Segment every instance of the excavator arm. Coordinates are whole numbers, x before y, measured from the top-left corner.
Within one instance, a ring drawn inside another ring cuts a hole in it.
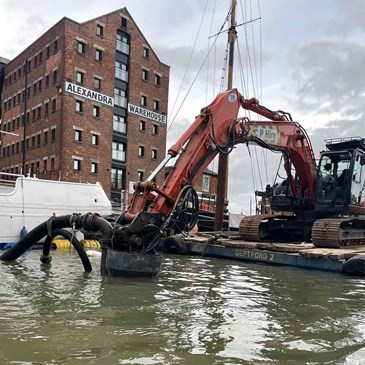
[[[133,184],[135,190],[129,210],[123,213],[119,220],[121,224],[131,223],[139,212],[156,213],[162,213],[165,218],[173,211],[184,187],[193,185],[196,180],[208,166],[218,153],[228,148],[229,152],[237,143],[254,143],[268,149],[282,152],[286,160],[286,170],[294,198],[299,202],[304,199],[312,203],[314,198],[314,186],[316,170],[315,161],[309,139],[306,133],[298,123],[292,121],[290,115],[281,111],[275,112],[260,105],[256,99],[246,100],[235,88],[219,94],[211,104],[202,109],[194,121],[174,145],[169,148],[167,156],[146,181]],[[171,172],[160,187],[153,181],[156,175],[161,171],[171,158],[176,158],[177,160]],[[236,118],[241,108],[254,112],[268,119],[264,121],[252,121],[247,118]],[[291,163],[295,167],[299,183],[299,188],[291,175]]]
[[[247,118],[245,124],[249,129],[246,139],[264,148],[283,153],[285,160],[285,168],[291,189],[295,199],[299,202],[305,199],[312,206],[314,202],[315,186],[315,181],[317,173],[317,169],[314,155],[310,140],[306,132],[299,123],[293,121],[290,114],[280,111],[274,112],[260,105],[256,99],[245,100],[242,97],[241,104],[244,109],[252,111],[265,117],[271,119],[271,121],[251,121]],[[295,167],[297,177],[291,176],[291,164]],[[299,188],[295,184],[294,178],[297,178],[300,183]]]

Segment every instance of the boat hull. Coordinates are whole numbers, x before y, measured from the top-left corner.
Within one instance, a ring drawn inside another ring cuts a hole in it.
[[[111,204],[100,183],[92,184],[66,182],[40,179],[22,176],[17,178],[13,187],[5,186],[0,186],[0,243],[17,242],[21,237],[21,232],[24,226],[28,232],[54,215],[58,216],[76,213],[98,212],[101,215],[108,215],[112,213],[112,209]]]

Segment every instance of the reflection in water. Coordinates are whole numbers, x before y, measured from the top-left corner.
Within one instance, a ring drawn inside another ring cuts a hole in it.
[[[54,252],[52,265],[42,266],[39,261],[40,252],[32,251],[15,263],[0,263],[0,364],[220,364],[338,364],[349,363],[360,364],[365,345],[365,280],[321,272],[192,257],[165,256],[161,274],[155,279],[101,278],[98,271],[99,263],[98,258],[92,258],[93,272],[85,274],[77,254],[70,252]]]

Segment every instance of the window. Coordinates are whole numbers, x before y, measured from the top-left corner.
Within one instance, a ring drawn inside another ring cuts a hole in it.
[[[79,100],[76,100],[76,106],[75,108],[76,112],[83,113],[83,102]]]
[[[46,173],[47,171],[47,159],[44,159],[43,162],[43,172]]]
[[[85,54],[86,50],[86,44],[84,42],[78,41],[77,43],[77,47],[78,53],[83,54]]]
[[[139,127],[140,131],[144,132],[146,129],[146,122],[142,120],[140,120],[140,129]]]
[[[92,134],[91,137],[91,142],[92,146],[98,146],[99,144],[99,135],[96,134]]]
[[[119,169],[111,169],[111,188],[120,190],[125,189],[125,170]]]
[[[203,175],[203,183],[202,190],[208,192],[210,189],[210,177],[207,175]]]
[[[97,23],[96,30],[96,35],[101,36],[99,37],[103,37],[104,33],[104,27],[102,25],[98,24]]]
[[[145,58],[149,58],[149,49],[147,47],[143,47],[143,57]]]
[[[36,109],[33,109],[32,112],[32,121],[34,122],[36,119]]]
[[[33,96],[36,95],[37,91],[37,83],[34,83],[33,86]]]
[[[143,106],[147,106],[147,96],[143,95],[141,97],[141,105]]]
[[[48,142],[48,131],[44,131],[44,144],[47,144]]]
[[[41,92],[42,90],[42,80],[39,80],[38,83],[38,92]]]
[[[74,171],[81,171],[81,160],[77,159],[73,159],[73,167]]]
[[[113,115],[113,130],[118,132],[126,134],[127,130],[126,125],[125,118],[121,116]]]
[[[143,157],[145,153],[145,149],[144,146],[139,146],[138,155],[139,157]]]
[[[93,105],[93,117],[95,118],[99,118],[100,116],[100,108],[99,106]]]
[[[44,52],[40,51],[39,56],[39,64],[42,64],[43,60],[43,53]]]
[[[127,18],[122,17],[121,20],[121,26],[124,28],[128,27],[127,26]]]
[[[95,59],[99,61],[102,61],[103,53],[103,51],[99,49],[96,49],[95,52]]]
[[[91,162],[91,171],[90,169],[91,174],[97,174],[98,170],[98,163],[96,162]]]
[[[160,86],[161,84],[161,76],[157,74],[155,74],[155,79],[154,81],[155,85]]]
[[[82,142],[82,131],[80,130],[75,129],[74,134],[74,138],[75,142]]]
[[[115,63],[115,77],[124,81],[128,82],[128,76],[127,65],[121,62],[117,61]]]
[[[44,115],[47,116],[49,112],[49,103],[48,102],[44,104]]]
[[[157,151],[159,150],[155,149],[152,149],[152,153],[151,156],[152,160],[157,160]]]
[[[144,69],[142,69],[142,78],[144,81],[148,81],[148,70]]]
[[[53,51],[55,54],[58,50],[58,40],[55,40],[53,44]]]
[[[58,71],[56,70],[54,70],[53,73],[53,84],[56,84],[57,82]]]
[[[51,142],[55,142],[56,138],[56,130],[57,129],[53,128],[51,130]]]
[[[123,35],[118,33],[117,36],[117,43],[116,47],[117,51],[119,51],[123,53],[128,55],[129,53],[129,46],[127,37],[123,36]]]
[[[37,109],[37,119],[40,119],[41,117],[41,107],[40,105]]]
[[[52,99],[52,112],[53,114],[56,110],[56,99]]]
[[[51,170],[54,170],[55,168],[55,158],[53,157],[51,157]]]
[[[112,145],[112,159],[122,161],[124,162],[125,160],[125,144],[123,143],[113,142]]]
[[[49,75],[46,75],[45,80],[45,87],[48,88],[49,86]]]
[[[143,181],[144,179],[144,172],[142,171],[138,171],[137,174],[137,181]]]
[[[39,56],[35,55],[34,60],[34,67],[35,69],[38,65],[38,57]]]
[[[36,138],[37,142],[36,141],[38,147],[39,145],[40,147],[41,141],[41,134],[37,134]]]
[[[94,79],[94,88],[98,90],[102,89],[101,88],[101,79],[100,79],[96,77]]]
[[[50,48],[51,47],[47,46],[46,51],[46,58],[49,59],[50,55]]]
[[[125,91],[121,89],[115,88],[114,91],[114,103],[118,106],[126,108],[127,106],[127,100],[125,96]]]
[[[154,100],[154,103],[153,108],[155,111],[159,111],[160,103],[158,100]]]
[[[84,73],[80,71],[77,71],[76,76],[76,82],[80,84],[83,84],[84,82]]]

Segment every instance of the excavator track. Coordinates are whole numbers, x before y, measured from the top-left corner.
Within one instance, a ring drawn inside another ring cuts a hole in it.
[[[242,219],[239,226],[239,232],[243,240],[250,241],[261,241],[260,232],[260,224],[261,224],[263,220],[270,218],[275,217],[275,215],[267,214],[259,214],[261,215],[256,215],[248,216]]]
[[[357,218],[328,218],[326,219],[319,219],[314,222],[312,230],[312,242],[316,248],[338,248],[350,246],[363,245],[365,244],[365,220]]]

